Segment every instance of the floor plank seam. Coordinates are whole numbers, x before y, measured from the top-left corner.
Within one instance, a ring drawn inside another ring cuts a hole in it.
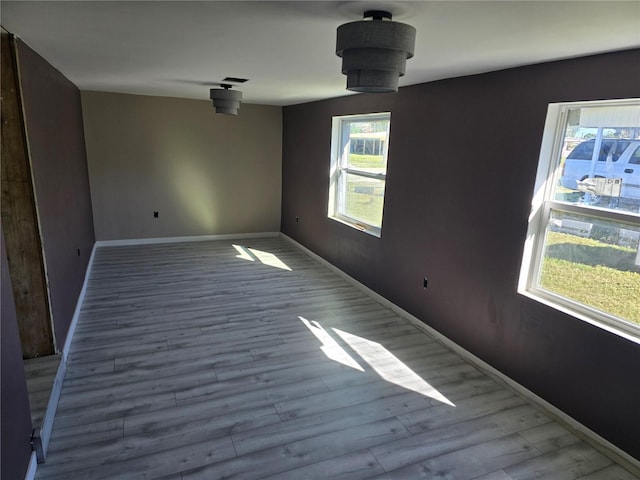
[[[178,244],[137,247],[109,247],[94,268],[77,328],[77,347],[68,368],[57,438],[60,446],[52,460],[59,465],[44,465],[37,478],[158,478],[190,480],[224,478],[258,479],[345,478],[428,478],[437,474],[461,480],[488,479],[490,473],[499,472],[493,480],[521,480],[531,478],[535,469],[553,479],[553,470],[577,469],[573,480],[589,474],[589,480],[634,479],[591,452],[596,452],[536,407],[496,382],[387,307],[370,298],[281,239],[254,239],[241,242],[203,242],[199,246]],[[276,255],[291,271],[236,257],[233,243]],[[431,397],[406,382],[428,381]],[[325,331],[325,345],[308,326]],[[86,437],[72,435],[85,427]],[[360,364],[359,371],[346,357]]]

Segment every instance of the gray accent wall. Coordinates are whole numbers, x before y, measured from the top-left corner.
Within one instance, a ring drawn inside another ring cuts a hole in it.
[[[79,89],[63,75],[24,43],[18,41],[18,58],[24,113],[38,215],[41,233],[57,351],[62,350],[82,286],[93,246],[95,242],[86,158],[81,105]]]
[[[79,90],[57,70],[20,40],[18,46],[18,61],[25,122],[29,147],[32,173],[47,276],[57,349],[63,347],[74,312],[94,242],[92,215],[86,162]],[[1,478],[6,479],[24,479],[31,453],[30,439],[32,430],[29,403],[20,342],[3,235],[2,240],[2,329],[1,333],[2,347],[2,411]]]
[[[283,190],[282,231],[583,424],[640,461],[640,345],[519,295],[516,291],[542,135],[548,103],[558,102],[640,97],[640,50],[631,50],[439,81],[402,88],[396,95],[355,95],[283,108]],[[331,116],[389,111],[392,115],[382,238],[373,237],[327,218],[331,129]],[[428,289],[423,288],[423,277],[430,279]]]
[[[281,170],[282,120],[280,107],[242,104],[238,116],[216,115],[210,101],[97,92],[82,92],[82,99],[96,240],[111,240],[279,231],[281,204]],[[203,86],[203,98],[208,96],[208,89]]]

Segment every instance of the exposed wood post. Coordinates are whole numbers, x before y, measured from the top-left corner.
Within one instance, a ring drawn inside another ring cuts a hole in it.
[[[1,123],[1,215],[6,244],[8,262],[19,327],[23,356],[29,358],[54,354],[54,345],[46,278],[44,268],[41,236],[38,223],[27,141],[25,130],[16,58],[16,47],[14,38],[3,31],[1,38]]]

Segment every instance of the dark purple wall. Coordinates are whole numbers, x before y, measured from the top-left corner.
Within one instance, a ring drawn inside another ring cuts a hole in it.
[[[1,326],[0,334],[1,346],[1,377],[0,404],[1,418],[0,479],[23,479],[26,473],[31,453],[30,439],[32,430],[30,415],[30,408],[25,377],[23,361],[17,321],[5,247],[3,231],[0,236],[1,274],[1,316],[0,320]]]
[[[640,97],[640,49],[622,52],[530,66],[412,86],[390,95],[356,95],[284,108],[282,231],[557,407],[640,460],[640,346],[519,295],[516,290],[547,106],[551,102]],[[389,159],[382,238],[375,238],[327,218],[328,180],[332,115],[392,111]],[[423,290],[424,276],[429,278],[429,289]]]
[[[85,147],[80,95],[78,88],[24,43],[18,41],[18,57],[27,130],[42,237],[44,246],[46,270],[48,276],[57,350],[62,349],[82,286],[86,269],[95,240]]]

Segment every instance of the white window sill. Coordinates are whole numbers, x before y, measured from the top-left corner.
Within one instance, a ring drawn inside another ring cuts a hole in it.
[[[342,217],[332,216],[330,214],[329,218],[340,223],[348,226],[359,231],[363,232],[378,238],[381,238],[381,229],[367,224],[346,218]]]

